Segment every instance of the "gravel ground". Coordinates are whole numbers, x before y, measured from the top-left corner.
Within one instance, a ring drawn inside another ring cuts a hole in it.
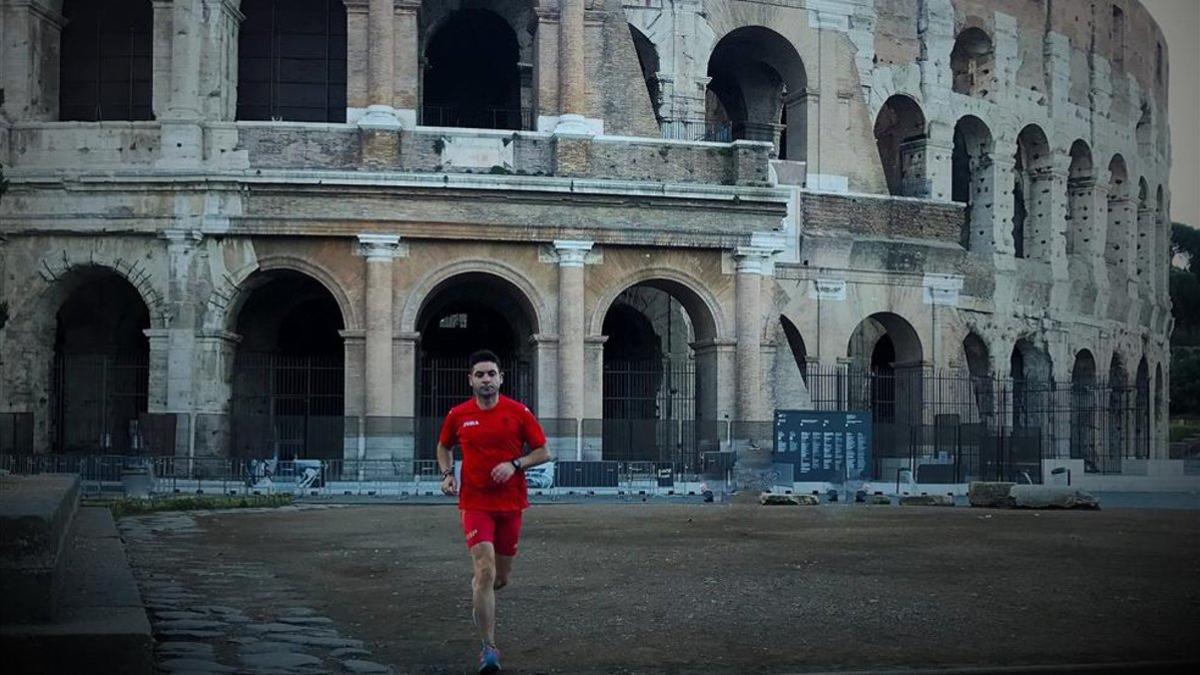
[[[981,667],[1178,660],[1200,661],[1200,520],[1194,511],[1113,509],[1096,512],[1026,511],[837,505],[788,507],[635,504],[539,505],[528,511],[513,583],[499,593],[499,640],[507,672],[702,673],[798,672],[930,667]],[[121,522],[144,594],[157,583],[159,611],[190,611],[183,605],[228,607],[245,619],[195,640],[215,646],[214,661],[253,673],[237,656],[256,652],[270,623],[307,649],[306,669],[276,672],[346,672],[348,657],[393,666],[397,673],[471,673],[478,646],[470,623],[469,562],[453,506],[358,506],[183,515],[174,528],[153,528],[153,515]],[[324,636],[354,653],[306,644],[303,636]],[[329,618],[329,624],[280,621],[304,616]],[[161,642],[170,638],[155,619]]]

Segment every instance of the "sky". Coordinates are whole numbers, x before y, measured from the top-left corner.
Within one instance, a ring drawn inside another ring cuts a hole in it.
[[[1169,69],[1168,110],[1172,148],[1172,162],[1170,184],[1171,220],[1200,228],[1200,0],[1141,0],[1158,24],[1166,40]]]

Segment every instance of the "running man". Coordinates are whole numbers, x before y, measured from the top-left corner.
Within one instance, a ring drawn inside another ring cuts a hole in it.
[[[446,417],[438,440],[437,457],[442,476],[441,490],[448,495],[458,494],[462,525],[473,564],[473,617],[482,639],[479,673],[493,673],[500,670],[500,653],[495,644],[496,591],[508,584],[517,550],[523,510],[528,507],[525,469],[550,461],[544,432],[532,412],[525,405],[498,393],[503,379],[496,354],[483,349],[470,355],[468,378],[474,397],[453,408]],[[456,483],[451,449],[456,445],[462,446],[461,489]],[[533,450],[523,456],[525,445]]]

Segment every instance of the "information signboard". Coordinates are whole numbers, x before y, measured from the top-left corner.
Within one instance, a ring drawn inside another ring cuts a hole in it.
[[[840,482],[869,479],[872,467],[870,452],[872,437],[871,412],[776,410],[774,420],[775,462],[794,464],[794,481]]]

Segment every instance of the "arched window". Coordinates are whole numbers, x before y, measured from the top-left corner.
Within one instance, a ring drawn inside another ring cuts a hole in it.
[[[993,87],[995,60],[994,47],[991,39],[986,32],[979,28],[972,27],[961,32],[956,39],[951,55],[951,67],[953,75],[952,89],[956,93],[983,98],[988,96]]]
[[[241,10],[246,17],[241,26],[238,50],[239,66],[237,120],[277,120],[311,122],[342,122],[346,121],[347,27],[345,7],[342,0],[242,0]]]
[[[152,49],[153,4],[146,0],[115,0],[103,3],[92,0],[65,0],[62,11],[66,22],[61,34],[59,94],[59,118],[65,121],[152,120]]]
[[[989,130],[983,122],[974,116],[967,116],[960,119],[955,126],[952,157],[952,200],[966,204],[960,244],[969,250],[976,251],[992,250],[993,242],[992,210],[994,201],[994,173],[992,169],[993,140]]]
[[[880,158],[886,179],[889,194],[898,196],[925,197],[929,196],[929,185],[926,175],[926,148],[925,117],[918,104],[909,97],[902,95],[893,95],[885,102],[876,119],[874,131]]]
[[[1090,249],[1095,224],[1095,215],[1092,211],[1091,196],[1095,183],[1091,151],[1086,142],[1077,139],[1071,147],[1067,186],[1067,231],[1066,250],[1068,254],[1085,253]]]
[[[450,13],[431,33],[426,46],[423,82],[422,125],[504,129],[532,129],[531,111],[522,107],[522,87],[518,61],[519,47],[517,36],[507,21],[492,11],[481,9],[462,9]]]
[[[734,29],[718,42],[709,59],[708,72],[710,79],[706,95],[706,120],[710,128],[717,129],[726,124],[731,130],[732,138],[773,142],[779,158],[800,161],[806,160],[807,79],[804,66],[794,46],[785,38],[772,30],[757,25]]]
[[[1042,183],[1049,179],[1051,160],[1048,141],[1040,128],[1035,125],[1028,125],[1019,133],[1013,173],[1013,211],[1012,232],[1014,255],[1019,258],[1027,257],[1044,258],[1048,256],[1052,233],[1050,201]]]
[[[657,75],[660,65],[659,58],[656,47],[650,39],[633,25],[629,23],[629,28],[653,112],[657,122],[662,123],[661,106],[661,86]]]

